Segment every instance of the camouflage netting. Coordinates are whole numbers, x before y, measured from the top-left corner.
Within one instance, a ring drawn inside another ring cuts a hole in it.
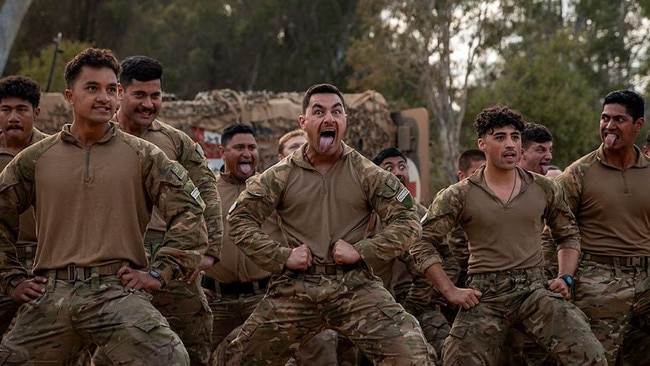
[[[185,131],[191,135],[202,129],[219,134],[228,124],[238,122],[252,125],[257,134],[260,151],[260,168],[266,168],[276,161],[278,139],[285,133],[298,128],[298,117],[302,112],[301,103],[302,93],[238,92],[226,89],[198,93],[193,101],[165,101],[159,119]],[[397,129],[391,118],[385,99],[377,92],[371,90],[357,94],[344,94],[348,110],[349,121],[345,141],[368,157],[372,157],[384,147],[395,145]],[[62,125],[71,121],[71,109],[61,93],[46,93],[42,98],[41,106],[42,110],[37,127],[47,133],[57,132]],[[203,140],[198,136],[193,136],[197,140]]]

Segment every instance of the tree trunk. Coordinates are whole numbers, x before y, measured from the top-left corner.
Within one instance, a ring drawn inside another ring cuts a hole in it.
[[[4,69],[6,65],[13,43],[20,28],[23,18],[30,6],[33,0],[5,0],[2,7],[0,10],[0,75],[4,74]]]

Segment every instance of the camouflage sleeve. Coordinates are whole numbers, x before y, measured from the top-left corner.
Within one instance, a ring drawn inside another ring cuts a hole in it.
[[[437,263],[442,263],[442,259],[439,251],[440,246],[446,245],[445,239],[450,230],[458,225],[456,217],[462,208],[461,190],[455,185],[441,191],[437,194],[426,215],[422,221],[422,238],[411,247],[411,253],[414,257],[417,265],[424,274],[427,268]]]
[[[405,264],[412,278],[412,282],[406,297],[403,303],[403,305],[408,312],[416,316],[430,307],[432,297],[435,292],[435,287],[417,267],[415,261],[409,251],[406,251],[399,257]]]
[[[208,162],[200,146],[185,135],[183,143],[184,144],[183,153],[179,161],[188,172],[190,178],[198,189],[205,204],[204,217],[208,232],[208,247],[204,253],[213,257],[218,261],[221,256],[221,247],[223,231],[223,226],[221,210],[221,201],[218,193],[215,174],[209,166]]]
[[[18,237],[19,223],[19,214],[26,210],[31,204],[33,195],[33,164],[30,164],[31,159],[15,159],[0,173],[0,291],[8,295],[22,281],[28,277],[28,272],[17,259],[15,244]]]
[[[448,245],[449,250],[452,254],[456,261],[459,270],[467,270],[468,266],[469,256],[469,241],[465,232],[461,226],[457,225],[448,235],[446,240]]]
[[[284,177],[289,167],[285,165],[276,165],[259,175],[249,178],[246,183],[246,189],[239,196],[229,212],[227,219],[229,228],[227,233],[235,245],[257,265],[261,268],[271,273],[277,274],[281,273],[290,254],[292,249],[273,239],[261,228],[266,219],[274,212],[276,200],[283,188]]]
[[[421,228],[413,198],[409,192],[399,181],[395,176],[381,169],[377,168],[369,174],[364,174],[366,189],[370,198],[370,204],[385,225],[383,229],[371,237],[363,239],[353,245],[363,258],[377,258],[383,260],[389,260],[398,256],[410,247],[421,235]]]
[[[564,196],[564,192],[553,180],[546,180],[550,187],[548,194],[550,201],[547,205],[547,209],[545,215],[546,223],[550,229],[552,237],[557,245],[557,250],[569,248],[580,250],[580,235],[576,220]]]
[[[146,178],[146,187],[153,202],[158,208],[167,225],[163,245],[152,260],[151,268],[158,270],[168,284],[171,279],[177,279],[190,276],[197,266],[203,253],[207,247],[207,229],[203,215],[204,205],[198,190],[190,179],[186,171],[179,163],[169,160],[162,151],[155,147],[148,153],[148,159],[143,160],[149,165],[144,170]]]

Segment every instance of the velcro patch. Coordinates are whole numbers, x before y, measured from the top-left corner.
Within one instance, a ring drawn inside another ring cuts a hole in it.
[[[193,198],[198,201],[199,196],[200,198],[200,193],[198,188],[195,187],[193,191],[190,193]]]
[[[410,193],[407,188],[402,188],[402,190],[395,196],[397,201],[401,203],[406,207],[409,208],[413,207],[414,202]]]
[[[187,171],[179,164],[173,164],[171,170],[181,181],[184,181],[186,179],[187,175]]]

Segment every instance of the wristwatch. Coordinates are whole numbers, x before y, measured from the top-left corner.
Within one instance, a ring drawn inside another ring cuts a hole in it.
[[[568,288],[572,288],[574,284],[574,280],[572,276],[568,274],[563,274],[557,277],[561,279],[567,284]]]
[[[149,271],[149,275],[156,279],[160,282],[162,286],[165,286],[165,281],[161,274],[157,271],[153,269],[150,269]]]

